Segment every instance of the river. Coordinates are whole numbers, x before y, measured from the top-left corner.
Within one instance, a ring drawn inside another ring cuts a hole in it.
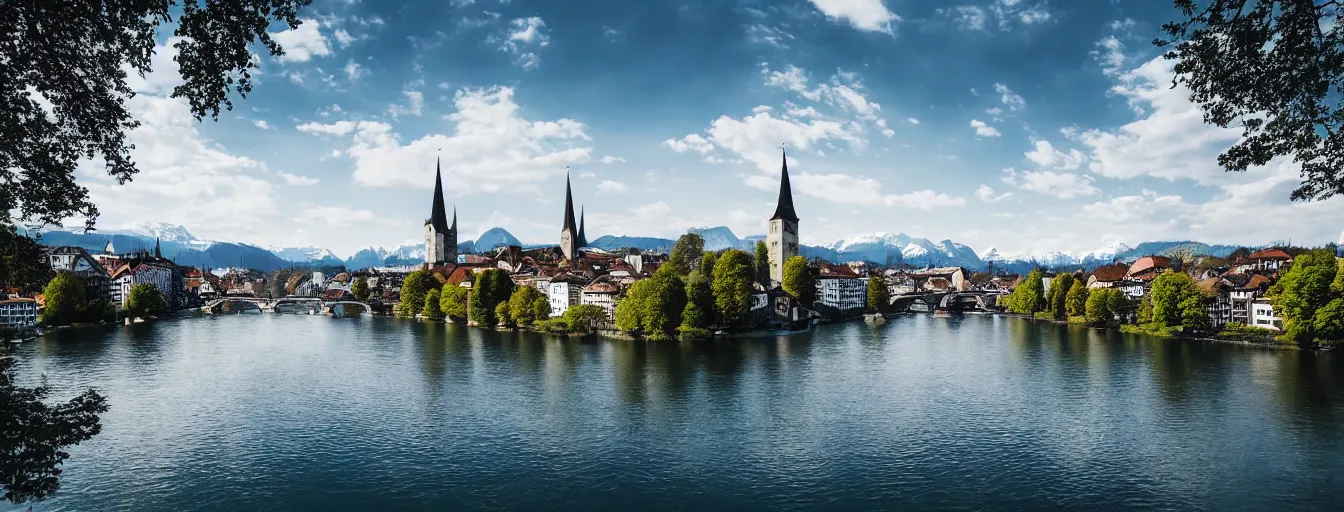
[[[655,510],[908,509],[1047,510],[1344,510],[1344,356],[1221,344],[1191,344],[1009,318],[908,316],[877,326],[855,323],[819,327],[812,333],[692,344],[563,340],[530,333],[506,333],[393,319],[247,314],[58,332],[14,349],[21,381],[31,384],[45,374],[59,398],[93,385],[110,397],[102,434],[71,450],[60,491],[33,510]]]

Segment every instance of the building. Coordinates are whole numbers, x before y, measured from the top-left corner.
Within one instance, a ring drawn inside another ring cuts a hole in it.
[[[436,177],[431,210],[431,217],[425,221],[425,262],[427,266],[433,266],[457,262],[457,222],[455,209],[451,227],[448,223],[446,209],[444,203],[440,164],[436,159]]]
[[[584,208],[581,204],[580,218],[579,216],[578,239],[578,247],[583,248],[588,246],[588,241],[586,237],[584,223]]]
[[[784,262],[791,257],[797,256],[799,252],[798,220],[792,199],[791,188],[787,167],[787,154],[782,152],[783,158],[780,187],[776,210],[769,221],[766,240],[771,282],[782,283]]]
[[[581,296],[581,303],[585,305],[592,305],[600,307],[604,310],[609,321],[614,321],[614,316],[616,304],[616,298],[620,291],[620,287],[615,283],[606,278],[603,278],[583,288]]]
[[[582,284],[573,282],[574,280],[562,277],[551,281],[547,293],[551,309],[551,317],[558,317],[563,315],[571,305],[581,304]]]
[[[1096,268],[1088,278],[1086,283],[1088,289],[1119,287],[1129,273],[1129,266],[1119,263],[1114,263]]]
[[[103,299],[111,299],[111,276],[95,258],[82,248],[75,246],[49,246],[44,249],[49,264],[52,269],[59,272],[68,272],[75,276],[84,284],[86,300]]]
[[[965,291],[970,283],[968,277],[969,273],[964,268],[958,267],[935,267],[914,273],[914,277],[920,289],[931,291]]]
[[[851,277],[837,276],[820,276],[815,280],[816,290],[816,310],[826,315],[843,317],[852,315],[863,310],[866,306],[866,296],[867,284],[866,279],[856,276]]]
[[[1171,267],[1171,259],[1159,256],[1147,256],[1138,259],[1129,267],[1126,276],[1129,279],[1148,282],[1155,278],[1158,274]]]
[[[572,262],[577,258],[581,244],[581,239],[580,232],[576,224],[573,210],[571,185],[569,176],[567,172],[566,179],[565,206],[564,217],[562,221],[562,226],[559,247],[562,253],[564,259]]]
[[[36,325],[38,314],[37,302],[33,299],[23,298],[0,299],[0,327],[15,328],[24,328]]]
[[[133,267],[129,264],[124,265],[113,274],[112,279],[115,301],[123,307],[126,307],[130,291],[133,286],[146,283],[151,284],[161,292],[167,304],[172,307],[185,301],[185,289],[183,276],[177,267],[139,262]]]
[[[1252,303],[1251,321],[1250,326],[1278,331],[1283,329],[1282,318],[1276,312],[1273,306],[1267,298],[1257,298]]]
[[[777,329],[797,329],[806,325],[810,317],[809,311],[794,297],[778,286],[774,286],[770,290],[753,294],[749,312],[749,324],[754,328]]]
[[[1281,249],[1266,249],[1250,254],[1248,259],[1251,261],[1255,269],[1265,271],[1277,271],[1285,264],[1291,261],[1293,258]]]

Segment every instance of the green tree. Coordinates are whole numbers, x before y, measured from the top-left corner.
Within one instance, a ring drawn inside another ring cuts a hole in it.
[[[531,286],[523,286],[515,289],[509,300],[509,310],[513,323],[520,326],[529,326],[540,319],[545,321],[546,317],[538,318],[536,306],[534,306],[539,298],[545,300],[545,296],[536,288]],[[549,302],[547,302],[547,313],[549,313]]]
[[[496,314],[496,310],[499,303],[508,301],[514,292],[514,284],[508,274],[500,269],[486,269],[476,276],[469,305],[472,319],[480,325],[491,326],[497,325],[502,320],[510,320],[510,318],[499,318]]]
[[[0,484],[4,491],[3,500],[17,504],[41,500],[56,491],[60,486],[61,465],[69,456],[67,448],[90,439],[101,431],[100,415],[108,411],[105,397],[91,388],[65,403],[49,405],[45,402],[51,390],[45,385],[34,388],[19,387],[15,383],[13,367],[16,361],[10,357],[0,357],[0,455]]]
[[[1204,305],[1204,301],[1202,295],[1197,294],[1184,297],[1179,305],[1181,313],[1181,326],[1184,332],[1206,332],[1212,329],[1212,325],[1211,320]]]
[[[462,321],[466,319],[467,315],[467,300],[469,293],[468,288],[450,283],[445,283],[441,289],[439,301],[441,311],[445,317],[455,321]]]
[[[702,256],[704,243],[703,239],[698,233],[688,232],[680,237],[675,243],[671,251],[667,265],[672,265],[679,275],[686,275],[697,266]]]
[[[1151,293],[1144,295],[1140,302],[1139,308],[1137,314],[1137,323],[1142,324],[1147,324],[1152,322],[1153,316],[1153,303]]]
[[[1217,159],[1226,171],[1244,171],[1284,156],[1301,165],[1302,184],[1290,195],[1293,200],[1323,200],[1344,191],[1344,84],[1344,59],[1341,54],[1344,27],[1334,21],[1343,13],[1339,2],[1308,0],[1188,0],[1174,0],[1183,18],[1162,26],[1168,37],[1154,42],[1167,50],[1165,58],[1175,60],[1175,83],[1188,87],[1190,100],[1202,109],[1205,122],[1224,128],[1239,126],[1243,136]]]
[[[714,309],[715,315],[721,327],[728,329],[739,329],[745,327],[748,319],[753,289],[752,284],[754,277],[751,265],[751,256],[742,250],[730,249],[723,252],[715,264],[714,273],[711,287],[715,305]]]
[[[652,292],[650,290],[653,285],[651,279],[645,279],[634,283],[626,292],[626,297],[617,303],[615,314],[615,324],[618,329],[628,332],[641,332],[643,328],[643,313],[646,307],[645,303]]]
[[[1181,327],[1185,330],[1208,330],[1209,321],[1203,302],[1204,296],[1192,278],[1183,272],[1164,272],[1155,278],[1150,291],[1152,312],[1150,322],[1160,327]]]
[[[1083,280],[1079,279],[1075,279],[1065,298],[1067,315],[1071,317],[1086,316],[1086,307],[1089,296],[1089,290]]]
[[[683,312],[681,325],[683,332],[687,329],[707,329],[712,326],[715,307],[715,301],[711,283],[700,270],[690,273],[685,282],[687,299]]]
[[[0,220],[0,290],[12,287],[17,288],[22,293],[31,293],[42,289],[55,275],[48,264],[42,249],[37,240],[18,234],[16,227]],[[0,199],[0,204],[4,203],[5,199]],[[0,169],[0,176],[4,172]],[[0,140],[0,144],[6,143]]]
[[[702,276],[712,276],[714,266],[717,260],[717,253],[706,251],[703,255],[700,262],[700,267],[697,269]]]
[[[536,322],[543,321],[549,319],[550,317],[551,310],[548,298],[545,295],[535,298],[532,304],[533,316]]]
[[[505,325],[511,327],[515,325],[512,321],[512,313],[510,309],[510,305],[508,301],[501,301],[495,306],[493,313],[497,323],[490,325]]]
[[[1067,297],[1068,293],[1072,287],[1074,280],[1072,275],[1067,273],[1060,273],[1052,280],[1049,293],[1049,310],[1055,320],[1066,320],[1068,315],[1067,312]]]
[[[66,325],[78,319],[80,311],[85,307],[85,294],[84,285],[78,277],[68,272],[57,272],[44,290],[45,307],[42,312],[42,323],[50,325]]]
[[[781,286],[783,290],[797,298],[806,308],[814,308],[815,284],[812,271],[806,259],[801,256],[794,256],[787,259],[783,264]]]
[[[591,326],[607,321],[606,312],[599,306],[588,304],[571,305],[562,317],[571,332],[584,333],[591,333]]]
[[[1091,291],[1087,295],[1084,315],[1088,323],[1094,326],[1101,327],[1112,325],[1116,322],[1116,316],[1120,313],[1119,306],[1123,304],[1125,299],[1122,292],[1113,288],[1102,288]]]
[[[867,305],[868,309],[881,312],[887,308],[889,299],[888,290],[885,283],[881,277],[874,276],[869,278],[867,282]]]
[[[168,305],[161,291],[156,287],[147,283],[140,283],[131,287],[128,294],[125,308],[129,316],[140,317],[161,314],[168,312]]]
[[[769,263],[768,248],[764,241],[758,240],[754,249],[754,259],[755,281],[761,285],[763,289],[769,289],[771,284]]]
[[[1048,303],[1045,298],[1043,280],[1043,272],[1037,267],[1027,274],[1016,286],[1008,297],[1006,307],[1009,312],[1021,314],[1033,314],[1038,311],[1043,311],[1047,309]]]
[[[441,288],[431,288],[426,293],[423,307],[421,313],[426,319],[438,321],[443,320],[444,316],[440,303],[441,295]]]
[[[356,278],[351,287],[351,293],[357,300],[363,302],[368,299],[370,292],[366,277],[362,276]]]
[[[416,270],[406,276],[401,287],[399,304],[396,309],[398,318],[413,318],[418,313],[422,312],[428,290],[440,288],[440,284],[431,274],[423,270]]]
[[[684,282],[673,267],[662,266],[656,271],[653,277],[636,282],[630,289],[626,298],[618,304],[616,317],[617,327],[622,330],[641,333],[647,338],[656,340],[669,339],[681,323],[681,314],[685,308],[686,294]]]
[[[1270,291],[1271,300],[1275,308],[1283,318],[1285,335],[1289,340],[1301,343],[1310,343],[1314,338],[1315,315],[1318,310],[1328,304],[1332,296],[1332,287],[1337,278],[1339,266],[1334,255],[1325,250],[1315,250],[1298,255],[1293,261],[1289,269]]]
[[[0,89],[0,150],[0,224],[8,224],[15,210],[20,218],[54,225],[71,216],[84,217],[88,229],[93,227],[99,212],[73,174],[79,160],[99,156],[107,173],[121,184],[131,179],[138,170],[131,159],[127,133],[139,125],[127,109],[126,98],[134,94],[127,82],[128,74],[149,74],[160,26],[172,26],[177,56],[175,60],[182,83],[174,87],[171,97],[184,99],[197,120],[209,115],[217,119],[221,107],[232,109],[231,94],[244,97],[252,90],[252,72],[260,63],[251,50],[258,41],[275,57],[284,53],[268,32],[274,20],[296,29],[300,23],[297,11],[311,0],[242,0],[223,2],[159,0],[139,2],[6,2],[0,20],[0,33],[6,34],[6,44],[0,46],[0,61],[5,64]]]
[[[1313,320],[1313,328],[1316,342],[1322,345],[1333,346],[1344,343],[1344,296],[1332,300],[1324,306],[1316,310]]]

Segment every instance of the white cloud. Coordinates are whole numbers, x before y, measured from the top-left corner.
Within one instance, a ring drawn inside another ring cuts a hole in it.
[[[857,30],[891,33],[891,24],[900,20],[898,16],[886,8],[881,0],[809,0],[817,9],[830,18],[845,20]]]
[[[919,119],[912,117],[911,117],[906,120],[911,124],[917,125],[921,124],[920,123]]]
[[[978,6],[970,5],[966,5],[953,8],[956,23],[963,29],[967,30],[982,31],[987,28],[987,15],[984,9]]]
[[[356,40],[356,38],[343,29],[338,29],[333,32],[333,36],[337,41],[341,48],[345,48],[351,43]]]
[[[519,55],[516,61],[518,66],[525,70],[530,70],[538,68],[540,65],[540,58],[537,54],[530,52],[526,52]]]
[[[990,186],[982,184],[976,189],[976,197],[982,201],[989,203],[994,203],[1011,196],[1011,192],[996,195],[994,191]]]
[[[702,154],[708,154],[714,150],[714,146],[706,139],[700,135],[692,133],[687,135],[680,139],[671,139],[665,140],[662,144],[670,148],[677,153],[682,153],[692,151]]]
[[[995,83],[995,89],[996,93],[1000,94],[1002,103],[1010,110],[1017,110],[1025,107],[1027,102],[1019,95],[1015,94],[1007,85],[1000,83]]]
[[[1001,132],[995,128],[985,123],[985,122],[973,119],[969,123],[972,128],[975,129],[977,136],[984,137],[997,137],[1001,136]]]
[[[1065,199],[1081,196],[1093,195],[1099,192],[1094,185],[1094,179],[1089,176],[1072,173],[1065,173],[1050,171],[1028,171],[1021,173],[1016,178],[1017,185],[1022,189],[1032,191]]]
[[[253,124],[257,127],[264,130],[268,130],[272,128],[267,121],[263,120],[253,120]]]
[[[359,223],[367,223],[376,221],[377,217],[372,211],[361,209],[353,209],[347,206],[329,206],[305,205],[301,210],[299,219],[306,222],[323,222],[331,226],[344,227]]]
[[[331,50],[324,35],[320,31],[320,21],[313,19],[302,19],[299,28],[270,33],[271,37],[282,46],[285,54],[277,59],[282,62],[305,62],[316,56],[317,57],[327,56],[331,54]]]
[[[903,194],[883,194],[881,183],[871,178],[836,173],[830,174],[815,174],[806,172],[792,173],[793,189],[795,193],[818,198],[843,205],[882,206],[899,206],[905,208],[927,210],[940,207],[965,205],[965,199],[951,196],[929,190],[921,190]],[[777,179],[759,175],[747,176],[745,183],[749,186],[768,191],[777,191],[779,185]]]
[[[356,123],[351,121],[343,121],[327,124],[311,122],[301,124],[296,126],[297,130],[307,133],[343,136],[348,134],[356,128]]]
[[[1114,76],[1120,73],[1126,62],[1126,57],[1124,53],[1124,45],[1115,35],[1110,35],[1095,43],[1096,49],[1089,53],[1101,64],[1104,75],[1110,76]]]
[[[347,79],[353,82],[357,80],[366,74],[361,65],[355,62],[351,58],[347,63],[344,68]]]
[[[1001,31],[1010,30],[1015,24],[1028,25],[1040,24],[1051,20],[1052,16],[1043,3],[1028,6],[1022,0],[993,0],[983,7],[975,5],[964,5],[951,8],[939,8],[935,12],[951,17],[954,23],[962,30],[989,32],[994,27]]]
[[[424,102],[423,94],[419,91],[407,89],[402,92],[407,98],[406,104],[393,104],[388,106],[388,112],[394,119],[402,115],[421,116]]]
[[[286,184],[293,186],[310,186],[319,183],[318,179],[309,177],[296,175],[284,172],[278,172],[279,176],[284,180]]]
[[[1035,149],[1025,153],[1025,158],[1043,168],[1049,168],[1067,170],[1073,170],[1079,168],[1086,160],[1085,155],[1076,149],[1070,149],[1067,153],[1057,149],[1047,140],[1038,140],[1034,142]]]
[[[454,124],[451,133],[427,135],[403,145],[387,123],[362,120],[351,127],[344,121],[327,125],[312,123],[301,125],[300,130],[316,133],[353,134],[353,141],[347,153],[354,163],[354,179],[356,183],[370,186],[407,186],[427,188],[433,185],[433,160],[441,155],[448,189],[454,193],[536,190],[536,183],[552,176],[559,176],[567,165],[590,161],[592,148],[576,144],[590,139],[583,124],[566,118],[553,121],[530,121],[520,116],[512,88],[499,86],[486,89],[462,89],[455,94],[454,103],[457,111],[444,117]]]
[[[816,88],[811,88],[809,83],[810,79],[806,71],[790,64],[782,71],[773,71],[763,64],[762,71],[768,85],[783,88],[794,92],[803,98],[812,101],[820,101],[833,107],[853,114],[859,118],[870,121],[879,121],[878,115],[881,109],[881,105],[868,99],[863,93],[864,87],[854,74],[841,71],[831,77],[829,83],[819,83]]]
[[[611,180],[604,180],[598,184],[597,188],[599,193],[623,193],[628,190],[628,186],[622,183]]]
[[[759,24],[754,24],[747,27],[746,32],[748,40],[754,43],[770,45],[781,49],[785,49],[789,48],[787,41],[793,40],[794,36],[778,28]]]
[[[608,155],[603,155],[598,161],[603,164],[628,163],[625,159],[621,157]]]
[[[545,32],[546,26],[541,17],[530,17],[511,20],[511,31],[508,35],[506,45],[512,45],[510,50],[515,51],[518,44],[545,46],[549,45],[550,39]]]
[[[850,125],[832,120],[821,120],[799,121],[775,117],[769,111],[738,119],[724,115],[713,121],[707,131],[707,140],[717,147],[735,154],[744,160],[753,164],[760,170],[768,173],[777,171],[780,165],[779,143],[784,142],[790,149],[807,150],[824,141],[843,140],[856,147],[864,147],[867,143]]]

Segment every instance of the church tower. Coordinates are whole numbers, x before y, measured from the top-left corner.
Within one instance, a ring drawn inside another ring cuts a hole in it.
[[[798,237],[798,219],[793,204],[790,181],[787,166],[787,157],[785,153],[782,167],[780,188],[777,207],[769,222],[769,228],[767,236],[767,248],[771,281],[777,283],[782,282],[784,262],[790,257],[797,256],[799,252]]]
[[[453,225],[449,226],[443,198],[443,190],[440,164],[436,159],[436,178],[431,210],[431,217],[425,221],[425,262],[428,267],[448,263],[456,263],[457,250],[456,213],[454,208]]]
[[[569,176],[567,171],[566,185],[565,210],[559,245],[562,253],[566,260],[573,261],[577,255],[580,247],[580,232],[576,225],[572,201],[572,194]]]
[[[577,246],[581,248],[588,246],[588,241],[586,237],[584,225],[584,209],[581,204],[581,208],[579,220],[578,237],[579,241]]]

